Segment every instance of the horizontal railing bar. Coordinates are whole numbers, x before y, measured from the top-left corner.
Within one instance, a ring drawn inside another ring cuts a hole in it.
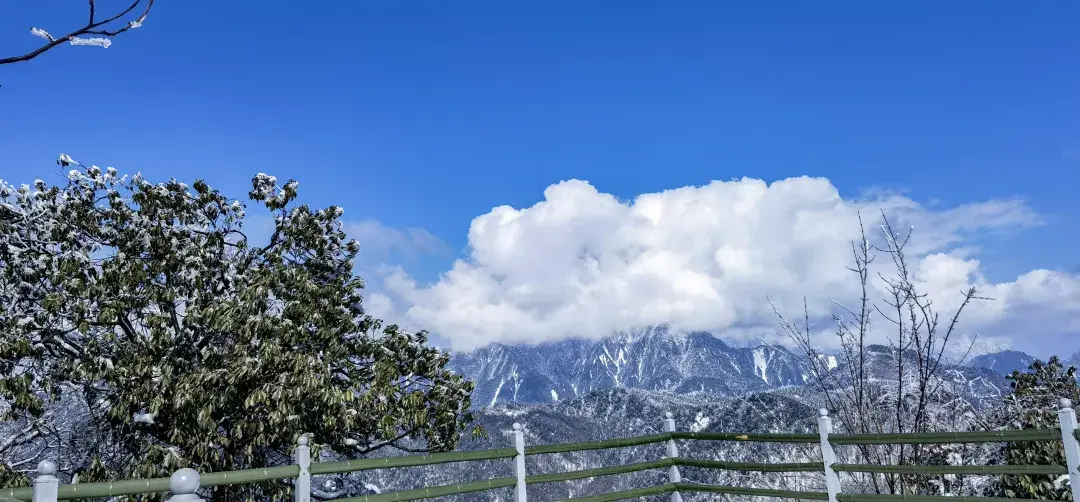
[[[896,444],[931,444],[954,443],[983,443],[1006,442],[1041,441],[1061,440],[1060,429],[1028,429],[1026,430],[987,431],[950,432],[908,433],[856,434],[829,434],[829,441],[833,444],[877,444],[881,445]]]
[[[375,469],[421,466],[447,463],[473,461],[505,459],[514,457],[517,453],[515,448],[504,448],[500,449],[451,452],[446,452],[423,455],[355,459],[331,462],[313,462],[310,467],[311,475],[324,474],[332,474]]]
[[[510,487],[516,485],[516,477],[506,477],[481,481],[416,489],[404,491],[345,498],[334,499],[335,502],[393,502],[418,500],[484,491]]]
[[[754,463],[734,462],[681,458],[674,459],[676,465],[682,466],[741,471],[772,472],[823,472],[823,465],[820,463]]]
[[[663,485],[641,488],[612,492],[605,494],[577,497],[564,499],[560,502],[608,502],[636,498],[665,494],[675,491],[676,487],[673,483]]]
[[[149,478],[143,479],[71,484],[62,484],[58,486],[57,500],[63,500],[101,498],[120,496],[156,493],[169,491],[169,478]],[[272,468],[200,473],[200,484],[204,487],[208,487],[270,481],[295,477],[299,475],[299,467],[295,465],[287,465]],[[31,487],[0,490],[0,496],[22,500],[29,500],[33,497]]]
[[[824,492],[784,490],[750,488],[729,486],[709,485],[694,483],[675,483],[676,490],[682,491],[746,495],[809,500],[828,500],[828,494]]]
[[[19,500],[28,501],[32,500],[33,488],[31,487],[9,487],[7,488],[0,489],[0,497],[9,498]]]
[[[204,473],[200,475],[200,486],[208,487],[269,481],[297,477],[301,473],[298,465],[287,465],[272,468]]]
[[[993,465],[989,466],[969,465],[882,465],[860,464],[832,464],[835,471],[852,472],[881,473],[940,474],[1000,475],[1053,475],[1068,474],[1066,466],[1052,465]]]
[[[776,442],[807,443],[817,443],[821,440],[817,434],[783,434],[761,433],[731,433],[709,432],[671,432],[673,439],[702,440],[731,441]]]
[[[643,462],[608,467],[604,467],[558,473],[543,474],[526,476],[526,484],[532,484],[566,481],[586,478],[635,472],[651,469],[670,467],[676,463],[671,458],[651,461]]]
[[[136,480],[126,480],[111,482],[104,482],[69,484],[63,484],[58,487],[57,500],[63,500],[110,497],[115,496],[145,494],[169,491],[169,478],[151,478]]]
[[[837,494],[838,502],[897,502],[901,501],[916,502],[1006,502],[1031,501],[1037,499],[1011,498],[966,496],[917,495],[892,495],[870,494]]]
[[[605,502],[663,494],[675,491],[731,494],[812,500],[828,500],[828,494],[823,492],[764,489],[679,482],[672,484],[614,492],[606,494],[588,496],[566,499],[562,502]]]
[[[525,455],[532,455],[573,452],[625,447],[651,444],[666,441],[671,439],[671,434],[667,433],[657,434],[600,441],[579,442],[526,446],[525,451]]]

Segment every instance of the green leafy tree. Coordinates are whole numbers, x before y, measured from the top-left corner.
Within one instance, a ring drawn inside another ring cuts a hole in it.
[[[1057,356],[1053,356],[1046,362],[1035,360],[1026,372],[1015,371],[1007,377],[1013,390],[1005,399],[1003,408],[1009,428],[1017,429],[1024,428],[1054,429],[1059,427],[1057,413],[1062,397],[1080,403],[1080,389],[1077,384],[1075,367],[1065,367]],[[998,495],[1030,499],[1073,500],[1066,476],[1032,475],[1012,476],[1003,476],[997,485]],[[1065,465],[1063,445],[1058,441],[1008,443],[1001,452],[1005,465]]]
[[[278,185],[274,177],[258,174],[248,198],[271,211],[275,224],[269,242],[256,246],[243,232],[245,204],[227,198],[200,180],[189,186],[175,180],[154,185],[138,176],[121,178],[112,168],[83,167],[64,155],[59,163],[74,167],[65,186],[0,184],[0,396],[10,404],[3,419],[31,424],[41,421],[47,404],[65,393],[78,393],[99,426],[89,465],[75,466],[84,481],[167,475],[187,465],[208,472],[283,464],[299,435],[310,432],[317,447],[356,457],[407,440],[412,447],[430,451],[453,450],[473,417],[468,413],[473,385],[447,368],[449,354],[427,345],[425,332],[409,333],[366,315],[361,304],[363,281],[352,273],[358,245],[343,233],[338,206],[316,210],[295,203],[297,182]],[[285,482],[260,486],[217,489],[215,499],[284,499],[290,492]]]

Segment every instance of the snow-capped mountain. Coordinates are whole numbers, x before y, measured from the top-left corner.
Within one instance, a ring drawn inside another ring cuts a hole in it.
[[[791,385],[803,385],[807,379],[807,368],[797,355],[780,346],[735,347],[706,332],[682,333],[661,326],[631,333],[623,333],[599,340],[569,340],[530,346],[491,345],[452,357],[451,364],[454,370],[477,382],[472,401],[477,408],[504,403],[549,403],[583,396],[597,389],[631,388],[689,393],[699,392],[722,396],[740,395]]]
[[[1014,371],[1026,371],[1035,358],[1032,356],[1023,352],[1012,350],[1006,350],[973,357],[967,361],[966,365],[972,367],[989,369],[1002,374],[1010,374]]]

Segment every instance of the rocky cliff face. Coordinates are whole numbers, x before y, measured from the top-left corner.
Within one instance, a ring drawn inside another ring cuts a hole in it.
[[[454,369],[476,381],[473,403],[478,407],[509,403],[549,403],[582,397],[595,390],[615,388],[629,388],[686,393],[706,393],[718,396],[740,395],[787,386],[804,384],[808,378],[806,367],[795,354],[780,346],[734,347],[708,333],[680,333],[658,327],[631,333],[625,333],[599,340],[571,340],[532,346],[509,346],[496,344],[465,353],[455,354],[451,363]]]

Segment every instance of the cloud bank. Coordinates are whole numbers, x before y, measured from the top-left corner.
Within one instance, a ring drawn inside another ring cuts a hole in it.
[[[857,296],[858,282],[851,272],[851,240],[858,237],[860,214],[872,239],[879,237],[880,210],[886,213],[896,228],[915,228],[908,252],[919,283],[944,313],[958,304],[961,290],[973,284],[994,301],[980,301],[968,309],[962,321],[962,334],[991,340],[1024,338],[1027,347],[1080,333],[1080,275],[1050,270],[1034,270],[1005,283],[990,283],[981,275],[977,243],[982,236],[1040,224],[1039,217],[1020,200],[993,200],[945,208],[930,208],[897,194],[880,194],[845,200],[827,179],[800,177],[770,183],[748,178],[644,194],[625,201],[576,179],[548,186],[542,201],[528,208],[497,207],[473,220],[468,235],[469,251],[433,284],[419,284],[401,268],[386,269],[380,291],[368,296],[372,314],[433,332],[450,341],[453,349],[464,350],[494,342],[535,343],[573,337],[593,338],[655,324],[668,324],[677,329],[713,331],[726,339],[780,341],[777,320],[765,297],[790,314],[800,314],[804,295],[813,316],[825,318],[834,306],[832,299],[849,302]],[[888,274],[889,257],[880,253],[874,269]],[[889,331],[879,325],[877,341],[884,341]]]

